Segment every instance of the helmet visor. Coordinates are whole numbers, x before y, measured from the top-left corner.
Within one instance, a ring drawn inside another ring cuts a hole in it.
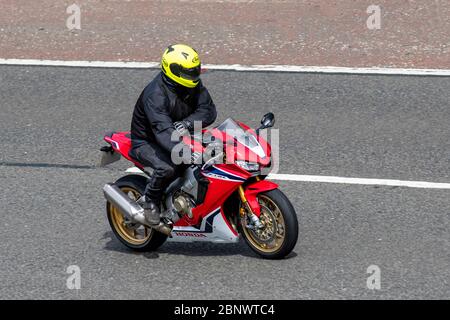
[[[201,69],[200,64],[198,67],[186,69],[184,68],[181,69],[180,76],[183,78],[194,81],[198,81],[200,77],[201,71]]]
[[[171,65],[171,70],[173,74],[184,79],[189,80],[196,82],[200,79],[201,70],[201,66],[199,64],[197,67],[191,68],[184,68],[178,65],[177,67],[173,68],[174,64]]]

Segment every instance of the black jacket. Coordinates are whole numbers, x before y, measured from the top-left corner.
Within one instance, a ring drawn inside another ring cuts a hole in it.
[[[207,89],[203,86],[201,82],[193,89],[187,89],[176,84],[170,80],[161,72],[145,88],[138,99],[134,109],[131,126],[131,137],[134,144],[141,140],[145,140],[151,142],[155,142],[169,152],[179,142],[175,141],[171,141],[171,136],[174,129],[173,123],[177,121],[188,120],[192,123],[195,121],[201,121],[204,128],[215,121],[217,115],[215,106],[211,98]]]

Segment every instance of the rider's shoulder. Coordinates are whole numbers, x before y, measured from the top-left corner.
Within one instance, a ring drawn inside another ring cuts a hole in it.
[[[165,93],[159,76],[156,76],[153,80],[148,83],[144,90],[144,95],[147,96],[152,96],[165,95]]]
[[[148,106],[154,108],[164,108],[168,106],[169,104],[169,100],[164,92],[164,90],[161,90],[157,87],[153,88],[147,88],[150,90],[144,90],[143,97],[143,101],[145,106]]]

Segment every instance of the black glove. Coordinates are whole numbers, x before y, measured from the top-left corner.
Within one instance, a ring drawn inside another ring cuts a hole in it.
[[[191,122],[187,120],[182,120],[184,121],[178,121],[173,123],[175,129],[181,136],[185,135],[189,135],[189,134],[193,129],[192,123]]]
[[[196,152],[192,152],[190,162],[190,164],[198,165],[202,165],[203,163],[203,156],[201,152],[200,152],[194,151]]]

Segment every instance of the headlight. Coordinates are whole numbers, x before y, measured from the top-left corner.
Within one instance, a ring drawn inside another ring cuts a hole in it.
[[[260,165],[257,163],[250,162],[239,160],[235,162],[236,164],[237,165],[245,170],[250,171],[259,171]]]

